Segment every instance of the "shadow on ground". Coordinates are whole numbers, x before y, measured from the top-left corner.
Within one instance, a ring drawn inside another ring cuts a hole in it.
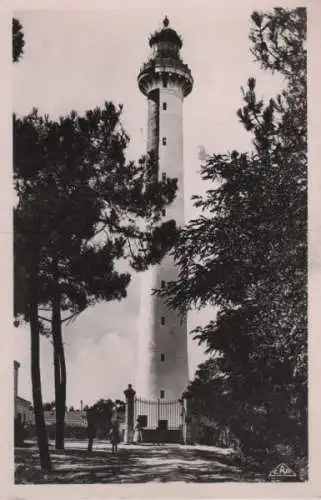
[[[180,481],[189,482],[229,482],[244,481],[241,468],[236,462],[235,457],[197,448],[188,449],[178,445],[169,447],[165,446],[128,447],[122,446],[116,456],[111,455],[110,446],[105,449],[95,450],[90,454],[84,449],[76,449],[71,447],[62,452],[51,450],[51,457],[54,471],[48,475],[44,475],[40,472],[38,451],[35,446],[27,448],[16,448],[15,453],[15,484],[25,484],[58,483],[63,484],[106,483],[135,483]]]

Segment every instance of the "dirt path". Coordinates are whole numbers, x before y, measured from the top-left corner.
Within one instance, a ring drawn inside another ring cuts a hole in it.
[[[191,482],[209,482],[244,481],[241,468],[232,453],[222,449],[206,447],[185,447],[180,445],[148,446],[121,446],[116,457],[111,454],[110,445],[106,443],[98,443],[90,455],[86,450],[86,443],[68,442],[64,452],[58,452],[52,449],[51,454],[54,470],[50,475],[45,476],[40,472],[38,453],[35,445],[15,449],[15,462],[16,466],[15,477],[16,484],[60,483],[69,484],[98,483],[135,483],[180,481]]]

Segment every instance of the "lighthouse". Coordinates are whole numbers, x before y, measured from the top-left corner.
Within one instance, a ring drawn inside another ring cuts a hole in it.
[[[157,166],[158,180],[164,175],[178,180],[176,198],[163,214],[165,219],[174,219],[179,227],[184,225],[184,179],[183,156],[183,100],[192,91],[193,81],[191,71],[181,58],[182,39],[169,25],[169,19],[165,17],[161,29],[152,34],[149,40],[151,54],[149,59],[140,70],[138,77],[138,87],[147,100],[148,117],[147,152],[153,152],[158,161]],[[185,317],[167,307],[163,298],[153,295],[151,290],[161,288],[169,281],[175,281],[178,276],[178,270],[171,255],[166,255],[158,265],[143,273],[141,287],[141,301],[138,325],[138,341],[136,379],[136,390],[139,396],[151,400],[173,401],[180,398],[188,383],[187,322]]]

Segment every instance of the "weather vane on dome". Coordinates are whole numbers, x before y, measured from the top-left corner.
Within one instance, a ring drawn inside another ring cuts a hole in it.
[[[169,24],[169,20],[167,16],[166,15],[163,21],[163,25],[166,29],[167,28]]]

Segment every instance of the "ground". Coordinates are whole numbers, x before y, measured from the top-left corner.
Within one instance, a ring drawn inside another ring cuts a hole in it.
[[[103,441],[94,443],[94,451],[90,454],[86,451],[87,441],[66,441],[65,451],[57,452],[51,442],[50,450],[53,467],[53,472],[46,476],[40,471],[38,450],[35,442],[28,442],[25,447],[15,448],[15,484],[46,484],[50,483],[71,484],[98,483],[135,483],[180,481],[189,482],[225,482],[252,481],[265,480],[260,476],[246,471],[232,450],[226,449],[202,446],[162,445],[120,445],[118,455],[112,456],[110,444]]]

